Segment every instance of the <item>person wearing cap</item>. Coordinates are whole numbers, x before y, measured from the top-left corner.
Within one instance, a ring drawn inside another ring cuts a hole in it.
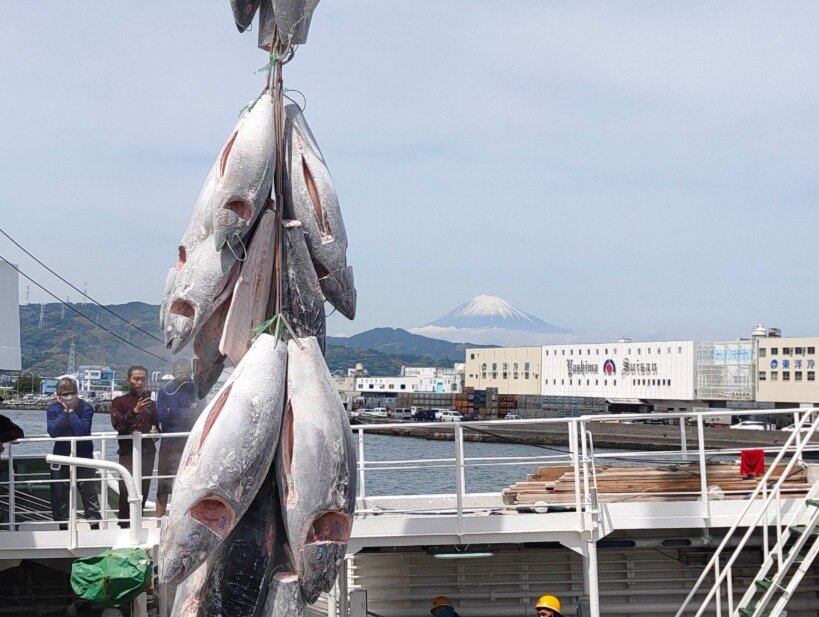
[[[537,617],[562,617],[561,604],[559,600],[556,596],[547,594],[540,597],[535,604],[535,609]]]
[[[177,360],[172,367],[173,380],[164,385],[158,392],[156,406],[162,434],[190,432],[202,409],[193,380],[190,360]],[[156,498],[156,518],[162,518],[166,512],[168,499],[172,491],[173,481],[179,466],[186,441],[185,437],[163,437],[159,449],[158,473],[159,477]]]
[[[430,612],[435,617],[461,617],[454,609],[452,601],[449,597],[443,595],[434,598]]]

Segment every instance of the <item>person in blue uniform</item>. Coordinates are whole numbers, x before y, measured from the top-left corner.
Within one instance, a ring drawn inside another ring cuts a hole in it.
[[[190,360],[177,360],[171,369],[175,378],[160,389],[157,395],[157,412],[161,425],[162,434],[190,432],[202,409],[193,379]],[[157,518],[162,518],[166,512],[168,500],[172,491],[173,477],[177,472],[186,441],[184,437],[163,437],[160,446],[158,468],[159,481],[157,486],[156,509]]]
[[[58,381],[56,389],[57,400],[47,408],[47,430],[50,437],[90,436],[94,411],[90,404],[79,398],[76,382],[72,378],[64,377]],[[70,467],[63,465],[51,465],[51,506],[53,519],[59,523],[60,529],[67,529],[70,484],[68,480],[70,476]],[[100,513],[95,470],[85,467],[76,467],[77,486],[82,500],[85,518],[91,521],[91,529],[99,529]],[[76,457],[93,459],[93,442],[89,440],[76,441]],[[71,443],[67,441],[59,441],[54,444],[53,455],[71,456]]]

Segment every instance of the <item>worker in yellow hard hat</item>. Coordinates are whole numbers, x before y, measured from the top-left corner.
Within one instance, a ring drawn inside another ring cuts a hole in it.
[[[448,597],[443,595],[434,598],[430,612],[435,617],[461,617],[454,609],[452,600]]]
[[[562,617],[561,608],[561,604],[558,598],[552,595],[542,595],[537,601],[534,608],[538,617]]]

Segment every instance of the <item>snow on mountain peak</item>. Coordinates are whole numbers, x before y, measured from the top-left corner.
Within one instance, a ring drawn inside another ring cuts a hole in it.
[[[489,295],[479,295],[467,302],[460,305],[445,315],[426,326],[450,328],[486,329],[499,328],[509,330],[543,333],[565,333],[569,331],[554,326],[543,321],[537,317],[518,309],[502,298]]]

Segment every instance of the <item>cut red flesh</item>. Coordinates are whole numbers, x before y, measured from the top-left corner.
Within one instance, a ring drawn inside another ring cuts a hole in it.
[[[232,388],[232,383],[222,390],[217,400],[211,408],[205,423],[200,440],[200,449],[205,442],[212,428],[223,409],[226,403]]]
[[[316,217],[320,230],[324,234],[329,234],[319,194],[313,177],[306,160],[302,158],[303,173],[308,193],[312,202]]]
[[[225,205],[225,209],[233,212],[244,221],[248,222],[252,219],[253,213],[253,209],[252,205],[245,201],[240,199],[233,199]]]
[[[175,267],[177,271],[181,270],[184,266],[187,260],[186,248],[183,244],[178,247],[178,259],[176,263]]]
[[[195,316],[195,309],[192,303],[183,299],[177,299],[172,302],[169,311],[172,314],[179,315],[193,319]]]
[[[212,496],[199,501],[190,509],[189,513],[191,517],[204,525],[214,533],[224,539],[234,527],[235,519],[235,513],[232,507],[222,499],[216,496]]]
[[[324,541],[341,542],[347,542],[350,536],[351,526],[350,517],[346,514],[338,512],[327,512],[316,518],[308,533],[305,544]]]
[[[231,136],[228,141],[223,148],[222,152],[220,156],[219,169],[219,175],[221,179],[224,175],[228,159],[237,135],[238,134],[234,132]]]

